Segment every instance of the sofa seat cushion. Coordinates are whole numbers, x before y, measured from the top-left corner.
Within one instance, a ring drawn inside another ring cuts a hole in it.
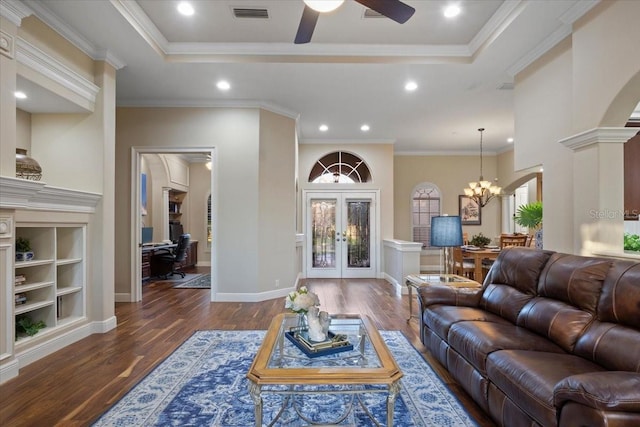
[[[547,339],[524,328],[508,323],[502,323],[478,321],[457,322],[449,329],[448,342],[450,346],[478,370],[482,375],[486,377],[486,361],[488,356],[495,351],[508,349],[515,350],[529,350],[565,354],[561,348]]]
[[[423,314],[423,322],[435,333],[441,338],[446,340],[449,330],[453,324],[463,321],[483,321],[510,324],[507,320],[497,315],[479,308],[456,306],[439,305],[435,306],[430,306]]]
[[[569,354],[561,354],[537,351],[517,350],[506,350],[495,352],[489,355],[487,362],[487,375],[489,380],[507,396],[512,396],[516,404],[533,419],[541,425],[556,425],[556,409],[554,405],[554,389],[557,383],[569,376],[590,372],[604,371],[603,368],[583,358]]]

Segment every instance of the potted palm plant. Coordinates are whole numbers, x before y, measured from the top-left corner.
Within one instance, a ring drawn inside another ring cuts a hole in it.
[[[534,231],[534,235],[536,242],[536,249],[542,249],[543,245],[542,220],[543,218],[543,206],[541,201],[537,201],[532,203],[521,205],[518,209],[514,218],[515,222],[519,225],[527,228],[531,231]]]

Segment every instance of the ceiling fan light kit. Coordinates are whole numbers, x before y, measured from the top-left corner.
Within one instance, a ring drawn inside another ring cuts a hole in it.
[[[324,13],[333,11],[339,7],[344,3],[344,0],[304,0],[305,4],[312,9],[318,12]]]
[[[332,12],[343,4],[344,0],[303,0],[305,5],[301,19],[294,42],[296,44],[304,44],[310,42],[320,13]],[[354,0],[358,3],[387,17],[400,24],[405,23],[415,12],[414,8],[398,0]]]

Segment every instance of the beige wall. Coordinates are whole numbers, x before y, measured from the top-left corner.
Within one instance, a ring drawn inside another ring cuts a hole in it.
[[[18,109],[16,109],[16,148],[21,148],[25,149],[30,153],[31,145],[31,113]]]
[[[259,180],[259,215],[258,219],[259,271],[260,276],[259,291],[266,291],[276,288],[285,288],[294,286],[298,271],[296,267],[295,230],[296,199],[295,186],[295,122],[289,118],[261,109],[260,115]]]
[[[395,238],[412,241],[411,222],[411,199],[413,191],[417,185],[428,182],[436,185],[441,190],[441,206],[443,214],[454,215],[459,215],[459,207],[458,196],[464,193],[463,189],[468,186],[469,181],[478,181],[479,156],[395,156],[395,168],[396,172],[394,181],[395,193]],[[463,226],[463,231],[468,232],[469,237],[482,232],[485,236],[494,237],[500,234],[500,203],[497,199],[492,201],[482,209],[482,224],[478,226]],[[485,179],[490,180],[497,176],[497,156],[483,156],[483,169]]]
[[[623,223],[621,218],[612,224],[594,219],[589,213],[595,210],[623,210],[621,192],[622,184],[622,150],[605,148],[595,144],[591,153],[577,153],[558,142],[584,131],[603,126],[623,126],[640,99],[640,54],[639,48],[640,30],[635,18],[640,15],[640,2],[624,1],[602,2],[578,22],[574,33],[518,75],[515,80],[515,168],[521,169],[539,165],[544,167],[543,199],[544,203],[544,247],[549,249],[573,253],[588,253],[587,247],[604,236],[620,235],[620,239],[616,238],[621,252]],[[615,177],[608,176],[606,170],[615,173]]]
[[[207,250],[207,237],[206,230],[207,224],[206,220],[207,208],[207,199],[211,192],[211,171],[205,167],[205,163],[191,163],[189,167],[189,178],[188,213],[188,220],[189,228],[184,230],[190,233],[192,239],[198,241],[198,265],[210,265],[210,250]]]
[[[568,38],[527,70],[516,77],[514,106],[516,119],[515,136],[515,169],[522,169],[539,166],[544,167],[543,194],[544,248],[573,254],[573,156],[571,151],[557,142],[571,133],[571,43]]]
[[[217,266],[212,265],[214,280],[217,276],[217,292],[223,294],[250,294],[275,289],[275,280],[259,275],[261,263],[283,263],[273,252],[262,252],[261,233],[261,218],[277,218],[285,222],[288,215],[290,224],[285,231],[275,228],[279,239],[294,235],[294,214],[293,203],[275,209],[273,203],[263,198],[261,192],[273,190],[268,184],[271,179],[277,187],[292,185],[294,177],[292,171],[287,182],[280,169],[293,168],[293,160],[279,164],[277,157],[267,159],[264,172],[261,162],[265,157],[260,151],[263,141],[267,151],[274,150],[281,154],[278,144],[284,144],[293,155],[293,131],[296,121],[249,108],[117,108],[116,192],[125,195],[116,202],[116,222],[119,226],[116,238],[116,290],[125,293],[129,292],[131,255],[130,240],[131,226],[130,222],[131,160],[131,147],[166,148],[196,147],[206,149],[214,148],[214,194],[217,190],[217,217],[214,226],[214,238],[218,241]],[[281,287],[292,286],[292,278],[281,277]],[[293,257],[294,240],[292,236],[289,244]]]
[[[412,241],[411,203],[413,191],[417,185],[428,182],[436,185],[441,190],[441,206],[442,214],[459,215],[459,207],[458,196],[464,193],[463,189],[472,181],[477,181],[479,174],[479,156],[400,156],[396,155],[394,159],[394,166],[395,172],[394,183],[395,239]],[[481,218],[482,225],[477,226],[463,225],[463,232],[467,232],[469,238],[480,233],[491,238],[497,237],[500,233],[500,199],[495,199],[482,209]],[[483,168],[484,178],[491,181],[497,176],[497,156],[483,156]],[[439,251],[423,251],[420,264],[424,267],[432,268],[439,264]],[[502,185],[502,181],[497,184]]]

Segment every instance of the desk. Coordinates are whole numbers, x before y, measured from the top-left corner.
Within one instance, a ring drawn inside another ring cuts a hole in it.
[[[177,246],[177,244],[155,244],[151,245],[143,245],[142,248],[141,271],[142,280],[144,281],[150,279],[152,276],[152,267],[151,262],[153,254],[157,251],[163,249],[171,249]]]
[[[409,316],[406,322],[409,322],[413,316],[412,301],[413,303],[412,292],[413,288],[418,289],[423,286],[438,285],[463,288],[477,288],[481,287],[481,284],[462,276],[450,274],[426,274],[422,275],[416,274],[406,276],[406,284],[408,289],[409,301]],[[446,278],[452,281],[444,281],[443,278]]]
[[[475,270],[474,271],[474,278],[478,280],[481,284],[484,280],[482,264],[482,260],[485,259],[495,260],[499,256],[500,251],[491,249],[471,250],[467,250],[463,246],[462,251],[463,258],[473,258]]]
[[[170,249],[175,248],[178,244],[153,244],[155,245],[143,246],[142,249],[142,260],[141,264],[142,276],[142,281],[147,280],[153,277],[158,276],[166,269],[159,265],[153,264],[153,254],[157,251],[164,249]],[[197,257],[197,252],[198,240],[191,240],[189,246],[188,246],[185,260],[180,264],[180,268],[183,269],[196,266],[198,260]]]

